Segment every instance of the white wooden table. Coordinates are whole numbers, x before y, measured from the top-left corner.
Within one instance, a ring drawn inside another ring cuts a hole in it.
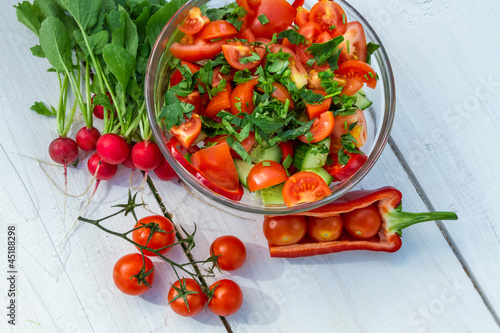
[[[197,260],[207,257],[209,244],[219,235],[232,234],[243,240],[248,248],[248,260],[241,270],[225,275],[241,285],[245,298],[241,311],[223,321],[206,309],[193,319],[176,316],[167,305],[167,292],[175,277],[166,265],[158,264],[154,290],[141,297],[126,296],[117,290],[112,281],[112,267],[120,256],[135,251],[131,245],[81,223],[65,238],[79,214],[96,219],[114,211],[110,206],[126,201],[130,171],[122,168],[114,179],[102,184],[88,206],[84,207],[89,195],[66,199],[56,186],[63,186],[61,168],[39,163],[33,158],[48,162],[47,146],[56,135],[55,119],[39,116],[28,109],[35,100],[55,103],[58,93],[54,74],[44,71],[49,67],[46,60],[32,57],[28,48],[36,43],[31,32],[15,20],[14,0],[0,1],[0,221],[0,332],[192,332],[196,331],[273,332],[500,332],[500,319],[500,177],[498,173],[500,161],[500,114],[500,75],[499,2],[492,0],[479,2],[436,0],[351,1],[375,28],[389,53],[395,75],[397,91],[397,113],[390,141],[376,166],[358,187],[368,189],[391,185],[403,191],[405,211],[453,210],[459,215],[459,221],[431,223],[414,226],[404,232],[403,247],[396,253],[351,252],[293,260],[271,259],[261,229],[262,217],[213,208],[189,194],[181,184],[153,180],[168,211],[176,224],[192,230],[194,221],[198,224],[197,245],[192,254]],[[7,324],[7,224],[17,227],[16,327]],[[83,193],[90,181],[84,162],[78,168],[69,170],[68,193]],[[145,188],[143,196],[150,210],[161,214],[161,208],[149,188]],[[129,217],[112,219],[108,225],[119,230],[128,229],[133,220]],[[187,260],[180,248],[169,252],[173,259],[183,262]],[[141,175],[134,175],[133,186],[140,186]],[[151,214],[141,209],[141,216]]]

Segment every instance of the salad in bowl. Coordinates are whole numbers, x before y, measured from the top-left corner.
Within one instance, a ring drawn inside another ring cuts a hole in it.
[[[291,3],[284,0],[238,0],[234,2],[189,1],[168,23],[158,39],[149,62],[146,87],[147,106],[155,137],[168,161],[183,180],[212,199],[234,208],[258,213],[287,214],[312,209],[335,199],[355,185],[369,170],[380,154],[388,138],[394,111],[394,86],[389,62],[374,32],[356,11],[346,3],[323,0]]]

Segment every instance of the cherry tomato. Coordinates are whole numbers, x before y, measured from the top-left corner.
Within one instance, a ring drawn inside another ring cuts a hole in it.
[[[309,131],[312,135],[312,140],[309,142],[305,134],[298,137],[299,140],[306,143],[315,143],[320,141],[328,137],[332,131],[334,127],[335,120],[332,111],[325,111],[318,116],[314,121]]]
[[[200,39],[196,39],[195,44],[183,45],[177,42],[173,43],[170,47],[170,50],[173,56],[178,59],[193,62],[209,59],[216,55],[222,51],[222,47],[228,40],[224,38],[218,41],[212,42],[206,42]]]
[[[132,237],[133,241],[139,244],[156,250],[173,244],[175,243],[175,232],[173,223],[165,217],[160,215],[154,215],[142,218],[134,225],[134,229],[152,223],[156,224],[153,230],[155,231],[149,240],[151,229],[149,228],[143,228],[137,229],[132,232]],[[143,253],[148,256],[156,256],[158,255],[150,251],[144,250]],[[171,246],[160,251],[161,255],[167,253],[171,248]]]
[[[235,87],[231,95],[231,113],[235,115],[241,112],[251,114],[255,108],[253,102],[253,88],[257,85],[258,81],[257,77],[245,83],[239,84]]]
[[[378,208],[373,205],[371,205],[363,208],[359,208],[349,212],[343,214],[344,227],[350,235],[356,238],[363,239],[370,238],[378,234],[381,227],[382,221]]]
[[[330,155],[334,163],[325,165],[324,168],[329,174],[333,176],[335,181],[343,181],[349,178],[357,172],[364,164],[367,160],[367,156],[364,154],[347,153],[349,156],[349,161],[344,165],[338,164],[338,155],[335,153]]]
[[[207,107],[206,107],[204,115],[211,118],[215,118],[220,111],[229,111],[231,107],[230,97],[232,92],[231,83],[227,81],[225,88],[211,99],[208,103]]]
[[[178,28],[180,31],[186,34],[195,34],[199,32],[203,27],[206,24],[210,21],[207,17],[201,14],[201,10],[197,7],[194,7],[190,9],[186,18]]]
[[[324,31],[316,37],[315,42],[316,43],[320,44],[325,43],[331,40],[332,39],[330,34],[328,32]]]
[[[246,29],[240,33],[240,39],[247,40],[247,42],[251,43],[255,42],[255,37],[251,29]]]
[[[355,143],[356,147],[360,148],[366,143],[367,137],[367,128],[366,121],[363,110],[357,110],[355,114],[351,115],[343,116],[336,116],[335,121],[334,128],[331,134],[332,140],[331,151],[336,153],[341,146],[340,140],[342,135],[348,133],[350,125],[357,122],[356,126],[349,132],[352,134],[356,141]]]
[[[332,99],[330,96],[329,98],[325,98],[321,104],[311,104],[305,103],[306,107],[306,110],[310,120],[317,118],[319,116],[330,109]],[[313,90],[314,93],[319,94],[326,96],[326,95],[325,91],[321,89],[322,90]],[[311,72],[316,72],[315,70],[311,70]]]
[[[343,34],[346,29],[346,25],[347,21],[344,10],[341,7],[341,6],[334,2],[326,0],[321,0],[316,3],[311,9],[309,15],[309,21],[318,23],[321,27],[323,31],[327,31],[334,37],[338,36]]]
[[[230,43],[222,46],[222,50],[225,58],[232,67],[239,70],[250,69],[257,67],[260,63],[266,52],[264,48],[260,47],[256,47],[247,43],[238,42],[231,42]],[[256,53],[258,55],[258,59],[253,61],[248,62],[244,62],[247,58],[251,56]]]
[[[170,86],[172,87],[176,85],[181,82],[184,78],[181,73],[177,68],[173,73],[170,78]],[[194,64],[187,61],[182,61],[179,63],[183,66],[187,66],[192,74],[196,73],[200,68],[201,67],[195,64]]]
[[[370,65],[365,62],[358,60],[351,60],[343,62],[339,65],[339,69],[335,70],[335,74],[339,75],[345,78],[347,78],[348,82],[344,87],[341,93],[348,95],[353,95],[365,84],[370,88],[374,89],[376,87],[377,83],[376,73]]]
[[[285,182],[288,178],[286,171],[282,165],[274,161],[263,161],[254,165],[250,171],[247,177],[247,185],[248,189],[252,192],[279,184]]]
[[[137,278],[132,276],[140,274],[143,264],[143,256],[137,252],[132,254],[129,254],[122,257],[117,261],[113,269],[113,280],[118,289],[124,293],[130,295],[141,295],[150,289],[150,287],[144,283],[139,282]],[[154,266],[152,262],[148,257],[144,257],[145,270],[142,275],[147,283],[151,286],[154,280]]]
[[[307,231],[307,222],[305,216],[286,215],[288,216],[265,216],[263,224],[263,229],[264,235],[269,243],[279,246],[290,245],[298,243],[305,235]]]
[[[213,292],[213,296],[208,304],[208,308],[215,314],[221,316],[228,316],[233,314],[237,312],[240,308],[243,302],[243,293],[239,285],[231,280],[223,279],[216,282],[209,287]]]
[[[230,38],[238,34],[238,30],[234,26],[228,22],[224,20],[215,20],[217,21],[212,21],[205,25],[197,37],[203,40],[209,41],[213,39],[226,37]]]
[[[194,279],[188,278],[182,278],[181,281],[177,280],[170,289],[168,295],[168,299],[171,309],[176,313],[182,316],[191,317],[199,313],[204,307],[207,301],[207,297],[206,296],[201,289]],[[182,296],[174,300],[174,298],[180,293],[174,288],[180,288],[182,282],[185,290],[195,292],[190,294],[186,296],[189,307],[187,307],[185,302]]]
[[[213,256],[220,256],[217,260],[218,267],[222,270],[228,271],[232,271],[237,269],[241,267],[244,263],[246,259],[246,249],[242,241],[236,237],[229,235],[225,235],[227,236],[222,236],[213,241],[210,248],[210,254]]]
[[[298,8],[297,6],[297,11],[295,20],[295,24],[300,27],[307,23],[309,18],[309,10],[306,9],[301,6],[299,6]]]
[[[253,19],[249,26],[256,37],[260,37],[271,38],[274,33],[278,33],[288,28],[294,20],[296,16],[296,9],[285,0],[264,0],[257,8]],[[263,26],[258,18],[260,15],[265,15],[269,22]]]
[[[191,157],[191,163],[196,168],[209,180],[225,189],[232,190],[236,190],[239,186],[239,179],[230,151],[229,145],[225,141],[216,145],[201,150],[195,153]]]
[[[314,240],[319,242],[334,241],[338,239],[341,235],[343,230],[343,222],[341,216],[334,216],[321,218],[312,216],[307,218],[307,222],[308,226],[307,231],[308,235]]]
[[[318,201],[324,197],[332,194],[331,190],[323,179],[315,173],[306,171],[300,171],[289,178],[285,183],[283,190],[283,200],[287,206],[293,206],[301,203]]]
[[[171,130],[170,129],[171,134],[175,136],[182,145],[187,148],[194,142],[200,133],[202,124],[199,116],[195,113],[193,113],[191,118],[187,120],[182,124],[178,126],[173,126]]]
[[[356,21],[347,23],[346,30],[343,35],[345,40],[339,45],[339,49],[341,49],[341,55],[340,53],[339,63],[341,63],[350,60],[358,60],[366,62],[367,56],[367,45],[364,30],[361,24]]]

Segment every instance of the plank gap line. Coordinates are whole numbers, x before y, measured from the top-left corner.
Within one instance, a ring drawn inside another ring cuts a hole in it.
[[[500,318],[492,306],[488,298],[478,282],[472,271],[471,271],[467,262],[461,253],[455,245],[452,237],[445,226],[442,221],[435,221],[442,234],[468,277],[471,281],[474,287],[480,296],[489,312],[490,312],[495,322],[500,328]],[[404,170],[427,209],[431,212],[437,212],[419,181],[404,157],[401,151],[391,136],[390,135],[388,142],[389,146],[392,150],[401,164]]]

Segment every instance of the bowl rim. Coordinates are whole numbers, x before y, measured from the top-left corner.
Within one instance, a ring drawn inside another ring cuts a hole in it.
[[[287,215],[311,210],[332,202],[344,195],[360,182],[370,171],[381,155],[389,139],[395,115],[396,95],[393,71],[385,47],[376,32],[363,15],[345,0],[336,0],[340,5],[355,14],[363,26],[365,33],[381,47],[373,55],[382,70],[380,74],[384,76],[384,98],[386,103],[383,113],[383,121],[380,132],[366,163],[351,177],[334,188],[333,194],[318,201],[305,203],[290,207],[286,206],[250,206],[224,197],[215,193],[200,183],[195,177],[181,166],[166,147],[163,134],[156,120],[155,97],[156,82],[158,75],[157,69],[169,39],[166,32],[172,24],[178,24],[196,0],[192,0],[185,3],[170,19],[163,28],[155,42],[148,61],[145,78],[145,100],[148,118],[155,139],[164,156],[179,176],[180,180],[184,181],[198,192],[216,202],[230,208],[245,212],[272,215]]]

